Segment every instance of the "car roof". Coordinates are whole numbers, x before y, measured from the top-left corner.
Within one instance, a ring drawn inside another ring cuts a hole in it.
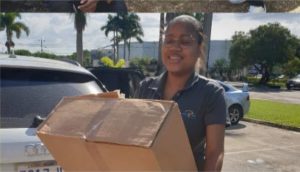
[[[5,54],[0,54],[0,66],[2,67],[21,68],[38,69],[49,70],[64,71],[80,73],[90,74],[90,72],[84,68],[79,65],[77,65],[74,63],[58,60],[47,59],[43,58],[28,56],[13,55]]]
[[[241,90],[228,83],[221,81],[217,80],[217,82],[218,82],[222,85],[226,86],[229,90],[230,91],[236,91]]]

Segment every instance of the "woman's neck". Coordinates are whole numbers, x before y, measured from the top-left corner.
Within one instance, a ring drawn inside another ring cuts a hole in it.
[[[183,89],[184,89],[186,83],[190,77],[192,73],[193,72],[182,75],[183,74],[177,74],[169,72],[168,72],[165,85],[164,92],[164,99],[170,100],[177,92]]]

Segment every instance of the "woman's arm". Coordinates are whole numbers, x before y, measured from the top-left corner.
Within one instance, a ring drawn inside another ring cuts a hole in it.
[[[218,124],[214,124],[212,125],[208,125],[206,128],[206,141],[205,158],[204,171],[214,171],[218,172],[221,171],[223,162],[224,152],[224,138],[225,126],[223,125]]]

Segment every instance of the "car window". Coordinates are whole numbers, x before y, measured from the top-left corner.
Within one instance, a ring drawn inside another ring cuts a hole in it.
[[[65,96],[75,96],[96,93],[101,93],[102,91],[93,77],[85,74],[57,71],[42,70],[22,69],[1,68],[1,88],[0,92],[1,98],[1,128],[25,128],[30,127],[36,115],[40,115],[42,117],[46,117],[60,100]]]
[[[228,87],[222,83],[220,82],[219,82],[222,87],[224,88],[225,92],[228,92],[229,91],[229,87]]]

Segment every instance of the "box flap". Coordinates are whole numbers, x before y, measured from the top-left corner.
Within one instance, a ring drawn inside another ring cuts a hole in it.
[[[73,98],[69,97],[63,99],[60,103],[52,112],[48,119],[39,128],[37,132],[55,135],[60,135],[70,137],[79,137],[87,141],[106,142],[118,144],[130,145],[146,147],[150,147],[154,140],[161,126],[173,105],[175,102],[167,101],[152,101],[133,99],[121,99],[109,98],[89,97]]]

